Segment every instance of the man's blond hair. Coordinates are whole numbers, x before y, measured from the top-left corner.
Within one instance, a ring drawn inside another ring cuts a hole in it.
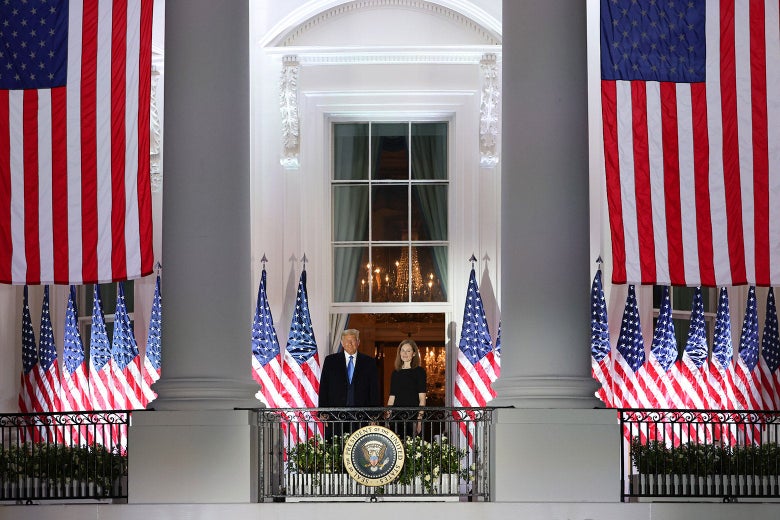
[[[354,336],[358,342],[360,340],[359,335],[359,330],[355,329],[345,329],[341,334],[342,339],[347,336]]]

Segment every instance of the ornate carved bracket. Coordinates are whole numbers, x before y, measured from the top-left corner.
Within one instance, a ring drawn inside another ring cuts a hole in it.
[[[284,56],[282,60],[282,68],[280,90],[280,108],[282,120],[282,136],[283,148],[280,163],[286,169],[297,169],[299,165],[300,139],[300,127],[298,105],[298,79],[300,64],[296,56]]]
[[[160,191],[162,186],[161,153],[162,149],[161,145],[162,131],[159,111],[158,94],[158,88],[160,73],[158,70],[153,70],[152,77],[150,107],[150,180],[152,192],[156,193]]]
[[[484,167],[494,167],[499,163],[498,148],[500,129],[500,109],[499,105],[500,95],[500,74],[499,65],[495,54],[490,53],[484,55],[480,63],[480,68],[482,76],[482,85],[480,111],[480,165]]]

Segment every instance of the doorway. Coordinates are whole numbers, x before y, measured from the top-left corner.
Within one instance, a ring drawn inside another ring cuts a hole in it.
[[[399,343],[406,338],[412,338],[417,344],[420,350],[421,364],[426,371],[427,381],[427,405],[434,407],[445,406],[446,392],[446,372],[447,362],[445,313],[364,313],[349,315],[347,327],[360,330],[360,352],[376,358],[379,375],[380,391],[383,405],[387,402],[390,388],[390,382]]]

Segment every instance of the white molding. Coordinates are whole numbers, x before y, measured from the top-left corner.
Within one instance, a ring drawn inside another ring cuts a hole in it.
[[[464,0],[320,0],[307,3],[291,13],[274,26],[259,43],[260,47],[292,46],[296,37],[311,28],[337,15],[356,10],[392,6],[421,11],[429,11],[458,23],[464,28],[479,33],[488,44],[500,45],[502,40],[502,25],[500,21],[472,3]]]
[[[295,54],[302,66],[343,65],[414,64],[458,64],[479,65],[486,54],[492,54],[496,56],[497,62],[501,63],[501,48],[494,46],[403,46],[401,47],[376,47],[369,49],[358,49],[347,47],[287,47],[267,49],[269,55],[279,54],[284,55]]]

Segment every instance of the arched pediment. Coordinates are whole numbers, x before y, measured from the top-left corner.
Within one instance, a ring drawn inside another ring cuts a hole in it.
[[[468,2],[449,0],[430,1],[426,0],[359,0],[347,1],[328,0],[307,4],[291,14],[270,31],[263,46],[276,47],[342,47],[359,45],[363,47],[407,46],[416,47],[424,46],[471,45],[480,46],[501,44],[500,22],[487,13]]]

